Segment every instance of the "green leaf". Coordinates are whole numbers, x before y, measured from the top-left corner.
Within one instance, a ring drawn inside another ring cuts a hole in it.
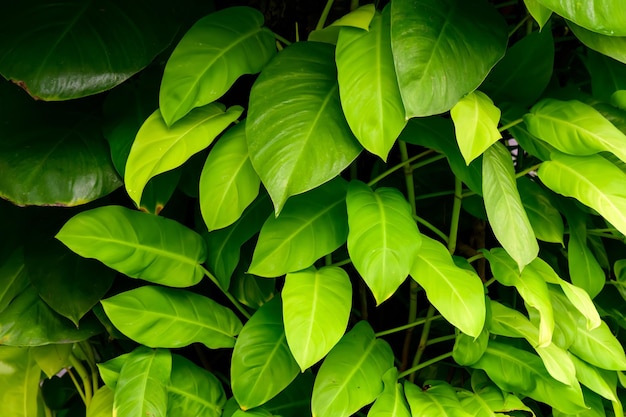
[[[105,206],[80,213],[69,220],[58,233],[56,237],[73,251],[86,258],[95,258],[112,268],[133,278],[139,278],[159,284],[178,287],[186,287],[198,283],[203,277],[201,265],[206,256],[206,247],[201,237],[191,230],[172,220],[131,210],[118,206]]]
[[[107,315],[113,323],[123,334],[140,343],[150,347],[179,348],[198,341],[211,349],[230,347],[235,345],[235,338],[243,325],[231,310],[206,297],[184,290],[152,286],[143,286],[102,300],[102,304]]]
[[[456,336],[455,342],[452,353],[453,358],[460,366],[468,366],[478,361],[486,349],[489,340],[490,332],[484,327],[479,336],[475,338],[467,335],[460,331]]]
[[[169,383],[167,387],[168,395],[168,404],[167,415],[178,416],[221,417],[223,407],[226,402],[226,397],[222,386],[218,379],[211,373],[197,366],[190,361],[179,355],[172,355],[172,369]]]
[[[64,368],[70,366],[69,356],[72,350],[72,343],[67,343],[65,344],[53,344],[34,347],[31,348],[34,358],[38,365],[48,378],[51,378]]]
[[[124,364],[129,358],[132,354],[130,352],[121,355],[102,363],[97,364],[100,376],[107,387],[108,386],[111,390],[115,390],[121,369]]]
[[[294,197],[285,207],[281,214],[276,218],[272,216],[266,221],[261,230],[248,273],[265,277],[277,277],[287,273],[307,268],[313,264],[316,260],[333,251],[345,242],[348,234],[348,227],[345,198],[346,192],[346,182],[340,177],[326,184],[300,196]]]
[[[349,225],[348,242],[348,251],[353,264],[372,292],[378,305],[388,299],[406,279],[420,247],[422,239],[416,224],[411,215],[411,207],[401,193],[396,188],[380,188],[375,191],[365,184],[355,180],[350,183],[346,199]]]
[[[522,204],[515,180],[515,173],[511,154],[501,143],[497,142],[484,153],[483,164],[483,193],[486,210],[491,227],[497,239],[516,262],[520,271],[537,256],[539,248],[530,222]]]
[[[453,387],[447,383],[442,381],[427,381],[427,387],[422,389],[415,385],[407,382],[404,384],[406,396],[410,407],[412,416],[423,417],[434,415],[445,417],[469,417],[470,415],[463,408]]]
[[[591,49],[601,53],[622,63],[626,63],[626,54],[623,49],[626,45],[626,36],[609,36],[597,33],[586,29],[573,23],[568,21],[568,25],[576,37],[585,45]]]
[[[508,49],[505,56],[493,69],[481,87],[496,103],[509,101],[525,106],[533,104],[541,95],[547,86],[552,76],[554,63],[554,41],[550,30],[531,33],[523,38]]]
[[[613,36],[622,36],[626,35],[626,11],[619,7],[620,3],[618,0],[611,0],[607,1],[599,0],[589,0],[583,5],[575,0],[538,0],[541,4],[567,19],[573,21],[579,25],[598,33]]]
[[[411,268],[410,276],[423,287],[429,300],[450,323],[457,327],[464,333],[473,337],[478,337],[483,329],[486,314],[484,288],[480,279],[475,272],[456,266],[446,248],[440,243],[426,236],[422,236],[422,245]]]
[[[411,417],[408,405],[405,398],[403,386],[398,381],[398,370],[395,368],[390,368],[382,377],[384,386],[383,391],[377,398],[367,415],[369,417],[386,417],[390,416],[397,417]]]
[[[539,25],[541,30],[543,28],[551,16],[553,11],[542,5],[541,0],[523,0],[528,10],[531,15]]]
[[[121,369],[114,396],[113,415],[123,417],[165,416],[167,411],[167,403],[168,397],[167,388],[170,378],[172,366],[172,358],[169,350],[163,349],[152,350],[145,347],[139,347],[132,352]]]
[[[155,176],[178,167],[186,161],[193,155],[209,146],[214,139],[231,123],[239,117],[243,111],[242,106],[233,106],[226,110],[221,103],[212,103],[191,112],[183,119],[171,127],[167,126],[161,114],[160,110],[156,110],[144,123],[137,134],[128,157],[125,174],[125,185],[129,195],[135,204],[139,205],[144,189],[149,180]]]
[[[463,0],[402,0],[392,2],[391,11],[391,41],[398,80],[407,118],[438,114],[448,111],[465,95],[478,87],[492,68],[505,54],[507,39],[507,30],[503,18],[491,5],[483,1],[467,2]]]
[[[343,269],[336,267],[324,267],[318,270],[313,268],[298,272],[287,274],[282,292],[283,308],[283,319],[288,346],[303,372],[324,357],[342,337],[347,327],[352,303],[352,288],[348,274]]]
[[[251,163],[249,158],[245,133],[245,121],[242,122],[228,129],[211,150],[202,171],[200,179],[199,198],[201,212],[205,223],[209,231],[226,227],[230,225],[239,219],[246,207],[254,201],[259,192],[260,180]]]
[[[174,8],[170,2],[141,0],[133,2],[111,0],[104,3],[69,1],[54,3],[44,3],[33,1],[22,4],[6,4],[0,17],[0,26],[7,35],[0,40],[0,73],[6,78],[18,83],[34,97],[45,100],[64,100],[95,94],[109,89],[121,83],[150,64],[157,55],[170,44],[178,29],[179,19],[178,11],[185,7],[185,2]]]
[[[556,150],[553,146],[531,134],[524,123],[519,123],[509,127],[507,131],[512,135],[515,140],[528,154],[536,157],[543,161],[550,159],[550,153]],[[524,107],[513,105],[507,105],[505,102],[503,110],[502,123],[509,124],[519,119],[528,112]]]
[[[593,95],[599,99],[605,101],[609,101],[614,92],[626,89],[626,65],[611,58],[597,52],[590,50],[583,61],[591,77],[591,86]]]
[[[308,40],[310,41],[325,42],[331,44],[336,45],[342,27],[347,27],[358,28],[364,31],[368,31],[372,20],[376,14],[376,9],[374,4],[366,4],[354,10],[338,19],[325,28],[313,30],[309,35]]]
[[[611,401],[619,401],[616,393],[617,383],[617,377],[616,373],[600,369],[593,366],[582,360],[570,353],[570,357],[576,368],[577,377],[581,382],[584,385],[598,394]]]
[[[372,19],[369,31],[348,27],[342,27],[337,44],[336,57],[340,97],[343,111],[352,131],[365,149],[385,160],[397,138],[406,124],[405,113],[396,78],[391,48],[389,7],[385,7],[382,15],[377,14]]]
[[[310,405],[312,392],[314,383],[314,377],[312,372],[304,372],[297,376],[291,384],[284,390],[264,405],[264,408],[277,415],[284,417],[302,417],[311,416],[311,409]]]
[[[246,273],[244,268],[237,268],[229,289],[232,295],[243,304],[256,310],[276,295],[276,280],[271,280]]]
[[[24,260],[23,248],[19,247],[8,256],[0,266],[0,314],[4,311],[11,302],[23,291],[29,287],[30,282],[26,272],[26,266]]]
[[[539,177],[544,184],[555,192],[569,197],[573,197],[595,210],[622,233],[626,235],[626,197],[623,192],[626,186],[626,174],[607,160],[597,155],[590,155],[584,157],[553,153],[551,161],[544,162],[538,170]]]
[[[114,396],[114,391],[107,386],[103,386],[96,390],[86,411],[86,417],[111,417],[113,412]]]
[[[497,127],[500,119],[501,112],[493,103],[487,95],[479,91],[474,91],[459,100],[452,108],[450,113],[455,126],[456,137],[459,147],[467,165],[468,165],[494,143],[502,137]]]
[[[272,212],[272,206],[269,197],[264,193],[258,198],[246,209],[238,220],[226,228],[210,232],[203,235],[207,245],[207,265],[209,269],[217,278],[220,284],[223,289],[228,289],[231,277],[239,262],[241,246],[260,230],[263,224]]]
[[[246,124],[246,134],[251,161],[272,199],[277,215],[281,210],[285,202],[290,196],[310,190],[334,178],[356,158],[361,150],[344,117],[340,102],[334,56],[334,49],[331,45],[315,42],[297,42],[283,50],[275,59],[270,62],[255,82],[250,94],[248,118]]]
[[[22,347],[0,346],[0,388],[0,400],[3,412],[13,417],[43,417],[44,413],[44,404],[38,396],[41,371],[34,358],[31,349]]]
[[[617,288],[621,296],[626,300],[626,259],[620,259],[615,262],[613,268],[614,273],[615,277],[615,281],[612,282]],[[2,277],[1,272],[0,277]]]
[[[201,19],[191,27],[176,47],[166,65],[160,91],[160,108],[166,124],[171,126],[186,115],[191,109],[209,104],[222,96],[241,75],[258,73],[274,55],[276,51],[274,35],[271,31],[263,26],[264,17],[258,10],[248,7],[229,7],[211,14]]]
[[[551,198],[547,191],[538,184],[527,177],[522,177],[517,179],[517,186],[524,209],[527,214],[529,220],[536,238],[545,242],[559,243],[564,246],[563,236],[564,234],[564,227],[563,220],[560,213],[552,203]]]
[[[311,406],[314,417],[348,417],[364,406],[374,401],[383,390],[382,378],[386,371],[393,367],[393,354],[388,344],[383,340],[376,338],[369,324],[365,321],[360,321],[341,340],[326,357],[317,375],[314,386]]]
[[[247,410],[263,404],[274,397],[292,382],[301,370],[293,357],[287,343],[282,318],[282,304],[278,296],[262,306],[243,327],[237,339],[232,357],[231,374],[231,381],[233,394],[242,409]]]
[[[484,372],[480,371],[472,371],[471,384],[474,392],[464,391],[460,391],[457,393],[464,409],[472,415],[479,417],[495,417],[494,412],[506,412],[522,410],[530,413],[533,417],[535,416],[531,409],[524,405],[520,399],[512,394],[504,393],[490,380]]]
[[[574,155],[592,155],[601,151],[610,151],[626,163],[626,135],[623,133],[591,106],[575,100],[563,101],[552,99],[544,99],[532,108],[530,113],[523,117],[530,133],[547,142],[563,152]]]

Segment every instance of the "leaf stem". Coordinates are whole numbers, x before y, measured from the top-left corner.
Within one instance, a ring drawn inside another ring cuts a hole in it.
[[[216,277],[209,272],[204,266],[200,265],[201,268],[206,276],[214,283],[239,311],[246,319],[250,319],[251,316],[239,302],[226,290],[222,288],[218,281]]]
[[[416,201],[418,200],[422,200],[444,196],[453,195],[455,191],[451,190],[445,190],[447,191],[443,191],[425,194],[420,195],[416,197]]]
[[[92,386],[95,390],[99,386],[98,376],[98,370],[96,364],[95,354],[92,347],[90,343],[86,340],[78,343],[78,346],[84,354],[87,360],[90,370]]]
[[[396,171],[402,168],[406,165],[434,152],[433,150],[428,150],[412,157],[407,160],[400,163],[387,170],[368,182],[368,186],[372,186]],[[412,169],[416,169],[415,165]],[[436,160],[441,159],[440,157]],[[446,156],[441,156],[444,157]]]
[[[328,266],[339,267],[350,264],[353,261],[349,258],[341,261],[336,262]]]
[[[457,177],[455,177],[455,190],[450,229],[448,241],[448,249],[451,255],[455,252],[456,248],[456,244],[458,232],[459,221],[460,217],[461,205],[463,197],[462,192],[462,181]]]
[[[330,11],[332,7],[334,0],[328,0],[323,10],[315,29],[319,30],[323,29],[324,26],[328,17]]]
[[[539,163],[532,166],[517,173],[516,174],[516,178],[520,178],[533,171],[536,171],[541,165],[541,163]]]
[[[522,123],[524,121],[523,118],[519,118],[503,126],[498,129],[499,132],[503,132],[508,129],[517,125],[518,124]]]
[[[74,373],[71,368],[66,368],[67,372],[69,375],[76,389],[84,404],[87,404],[87,402],[84,391],[83,390]]]
[[[93,389],[91,379],[89,373],[84,366],[81,361],[76,358],[71,352],[69,356],[71,365],[75,368],[83,383],[84,394],[85,402],[85,406],[88,407],[90,403],[93,396]]]
[[[530,17],[530,15],[526,15],[509,33],[508,37],[510,38],[519,28],[521,28]]]
[[[448,242],[448,236],[429,222],[426,220],[416,215],[413,215],[414,220],[423,225],[436,234],[447,244]]]
[[[434,306],[431,304],[428,309],[417,350],[413,360],[412,367],[415,370],[411,372],[406,371],[402,374],[410,374],[409,379],[413,383],[415,379],[415,374],[414,372],[418,369],[415,369],[418,365],[424,352],[427,345],[428,338],[432,320],[434,316],[435,310]]]
[[[281,42],[286,45],[291,45],[292,43],[288,40],[282,36],[274,32],[272,32],[274,35],[275,39]]]
[[[410,167],[414,170],[415,170],[422,167],[440,160],[445,158],[447,157],[443,154],[438,154],[440,155],[433,156],[433,157],[415,164]]]
[[[456,335],[452,334],[454,335],[441,336],[441,337],[431,339],[427,341],[427,346],[428,346],[439,343],[448,341],[455,340],[456,336]]]
[[[408,375],[414,375],[415,372],[433,364],[448,358],[452,356],[452,352],[447,352],[413,367],[399,374],[398,377],[399,379]]]
[[[423,324],[427,321],[426,318],[422,318],[414,321],[414,322],[401,326],[381,331],[375,334],[377,338],[380,337],[391,334],[403,331],[412,327],[415,327]],[[432,321],[444,318],[440,315],[436,315],[431,318]]]
[[[479,253],[467,259],[467,262],[471,264],[471,263],[484,258],[484,254],[480,252]]]

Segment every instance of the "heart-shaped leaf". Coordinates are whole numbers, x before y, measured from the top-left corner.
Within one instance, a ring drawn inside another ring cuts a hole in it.
[[[241,75],[258,73],[276,52],[274,34],[263,26],[264,17],[258,10],[248,7],[229,7],[211,14],[199,20],[187,32],[174,50],[166,65],[160,91],[160,107],[165,122],[169,127],[185,116],[191,109],[209,104],[222,96]]]
[[[209,146],[214,139],[231,123],[241,115],[243,108],[239,106],[234,106],[226,110],[224,106],[218,103],[214,103],[194,110],[176,124],[170,127],[166,125],[159,110],[155,111],[144,123],[140,129],[131,148],[126,165],[125,178],[125,185],[128,193],[135,204],[139,205],[144,188],[149,180],[155,176],[178,167],[186,161],[193,155]]]
[[[391,3],[391,40],[395,65],[402,97],[406,111],[407,118],[439,114],[450,110],[463,96],[477,88],[485,78],[491,69],[502,57],[506,49],[507,31],[503,18],[487,1],[475,1],[470,3],[463,0],[396,0]]]
[[[307,193],[293,198],[285,207],[277,219],[272,215],[262,227],[248,272],[255,275],[266,277],[277,277],[287,273],[304,269],[310,266],[319,258],[333,251],[345,242],[348,234],[348,226],[345,201],[346,189],[346,183],[342,178],[338,178]]]
[[[356,158],[361,150],[343,115],[339,97],[333,45],[314,42],[298,42],[286,48],[269,63],[256,81],[251,91],[248,117],[246,124],[246,133],[251,161],[271,197],[278,215],[288,197],[312,189],[334,178]]]
[[[382,188],[372,191],[370,187],[359,181],[351,181],[346,199],[349,225],[348,242],[348,251],[355,267],[373,293],[378,305],[389,298],[404,281],[408,275],[421,244],[421,237],[416,224],[411,215],[411,207],[401,193],[396,188]]]
[[[393,365],[393,354],[389,345],[383,340],[376,338],[372,329],[366,321],[359,321],[351,331],[347,333],[328,355],[321,366],[315,381],[312,398],[312,412],[315,417],[347,417],[352,415],[362,407],[374,401],[383,389],[382,377]]]
[[[260,180],[249,159],[248,151],[245,133],[245,121],[242,122],[228,129],[211,150],[202,171],[200,179],[199,198],[201,212],[205,223],[209,231],[226,227],[239,219],[246,207],[253,202],[259,192]]]
[[[383,392],[377,398],[367,415],[369,417],[385,417],[389,416],[400,417],[411,417],[408,405],[406,401],[402,384],[398,383],[398,370],[395,368],[390,368],[383,376]]]
[[[389,7],[385,7],[382,15],[377,15],[372,19],[369,31],[350,27],[342,28],[337,44],[336,57],[341,105],[347,121],[355,135],[364,148],[385,160],[396,139],[406,124],[405,113],[397,82],[391,49],[390,32],[390,16]]]
[[[343,269],[336,267],[325,267],[318,270],[312,268],[303,271],[287,274],[282,292],[283,308],[283,319],[287,341],[294,357],[303,371],[322,359],[336,344],[342,337],[347,327],[352,303],[352,288],[348,274]]]
[[[436,414],[437,416],[448,417],[470,417],[469,413],[465,412],[453,387],[447,383],[442,381],[434,381],[428,384],[428,388],[422,389],[411,383],[406,382],[404,386],[407,399],[413,416],[424,416]]]
[[[201,265],[206,256],[206,246],[200,235],[172,220],[116,206],[105,206],[80,213],[69,220],[58,233],[56,237],[72,250],[83,257],[97,259],[106,265],[133,278],[139,278],[156,283],[177,287],[185,287],[194,285],[200,281],[204,275]]]
[[[263,404],[274,397],[293,381],[301,370],[292,355],[286,339],[282,318],[282,304],[279,297],[275,297],[262,306],[245,325],[238,336],[232,356],[231,375],[232,388],[233,394],[242,409],[246,410]]]
[[[188,291],[163,287],[144,286],[139,288],[121,293],[102,301],[105,312],[116,328],[133,340],[150,347],[179,348],[199,341],[211,349],[230,347],[235,345],[235,338],[243,325],[232,311],[208,298]]]
[[[621,3],[617,0],[588,0],[583,7],[575,0],[538,0],[541,4],[567,19],[573,21],[579,25],[598,33],[613,36],[626,36],[626,10],[620,7]]]
[[[5,4],[0,19],[0,25],[9,36],[2,36],[0,40],[0,73],[6,78],[19,84],[34,97],[46,100],[64,100],[95,94],[109,89],[121,83],[148,65],[164,49],[169,45],[178,30],[181,15],[177,12],[187,5],[183,1],[178,7],[167,1],[155,1],[141,0],[130,2],[119,0],[109,0],[99,3],[68,1],[53,3]]]
[[[472,271],[456,266],[447,249],[440,243],[426,236],[422,236],[422,245],[410,270],[411,277],[423,287],[429,300],[449,322],[456,326],[464,333],[477,338],[483,330],[486,314],[484,288],[479,277]]]

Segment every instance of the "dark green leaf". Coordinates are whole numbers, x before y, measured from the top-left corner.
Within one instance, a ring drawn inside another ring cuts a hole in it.
[[[572,22],[568,22],[568,25],[576,37],[584,44],[591,49],[601,53],[623,63],[626,63],[626,54],[624,51],[626,44],[626,36],[609,36],[591,31],[579,26]]]
[[[626,65],[602,54],[594,51],[588,51],[587,55],[584,60],[585,65],[590,74],[592,91],[594,96],[604,101],[609,101],[614,92],[626,89]]]
[[[26,272],[26,266],[24,261],[23,248],[21,247],[10,253],[8,258],[0,265],[0,313],[2,313],[11,302],[23,291],[29,287],[30,282]]]
[[[288,387],[264,405],[265,408],[274,414],[284,417],[304,417],[311,416],[311,398],[314,382],[313,372],[304,372],[299,375]]]

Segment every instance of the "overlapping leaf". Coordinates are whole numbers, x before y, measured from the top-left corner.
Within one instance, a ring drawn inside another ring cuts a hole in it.
[[[594,32],[577,25],[572,22],[568,22],[568,25],[577,38],[585,45],[591,49],[601,53],[623,63],[626,63],[626,54],[623,49],[626,45],[626,36],[610,36]]]
[[[309,35],[308,40],[310,41],[323,42],[336,45],[342,27],[348,27],[357,28],[365,31],[369,30],[370,23],[376,14],[376,6],[373,4],[366,4],[341,17],[323,29],[317,29],[312,31]]]
[[[106,206],[80,213],[69,220],[58,233],[56,237],[75,252],[84,257],[97,259],[112,268],[133,278],[139,278],[160,284],[178,287],[186,287],[198,283],[204,275],[200,265],[206,258],[206,245],[199,235],[175,221],[135,211],[118,206]]]
[[[390,416],[399,417],[411,417],[411,413],[405,398],[403,386],[398,381],[398,370],[395,368],[390,368],[383,376],[383,392],[377,398],[367,415],[369,417],[386,417]]]
[[[251,91],[248,117],[246,124],[246,133],[251,161],[271,197],[278,215],[288,197],[312,189],[334,178],[355,159],[361,150],[343,115],[339,97],[333,46],[316,42],[298,42],[285,49],[266,67],[255,83]]]
[[[166,124],[170,126],[183,117],[193,108],[203,106],[220,98],[241,75],[258,73],[276,52],[274,34],[263,26],[264,17],[259,11],[249,7],[229,7],[209,15],[198,21],[186,33],[174,50],[166,65],[160,92],[160,107]]]
[[[102,300],[102,304],[107,315],[116,327],[129,338],[150,347],[176,348],[183,347],[195,342],[200,342],[212,349],[235,346],[235,337],[243,325],[231,310],[204,296],[183,290],[152,286],[143,286]]]
[[[69,343],[59,343],[39,346],[31,348],[33,356],[38,365],[48,378],[50,378],[59,373],[64,368],[70,367],[70,361],[69,357],[73,348],[73,344]]]
[[[193,155],[209,146],[214,139],[231,123],[241,115],[243,108],[239,106],[233,106],[226,110],[224,106],[218,103],[213,103],[192,111],[187,117],[171,127],[167,126],[161,114],[160,110],[156,110],[144,123],[138,132],[129,154],[125,172],[125,184],[128,194],[138,206],[145,187],[149,180],[157,175],[178,167],[186,161]]]
[[[113,411],[114,395],[114,391],[107,386],[103,386],[96,390],[86,411],[86,417],[108,417],[112,416]]]
[[[377,15],[372,19],[369,31],[350,27],[342,28],[337,44],[336,57],[341,105],[347,121],[359,142],[369,151],[386,160],[389,152],[406,123],[405,113],[397,82],[391,49],[390,30],[390,16],[389,7],[386,7],[382,15]]]
[[[367,284],[379,304],[390,297],[408,276],[421,244],[422,239],[415,222],[412,218],[410,205],[399,191],[393,188],[381,188],[373,191],[365,184],[359,181],[351,181],[346,199],[349,225],[348,242],[348,251],[355,267]]]
[[[553,11],[546,7],[538,0],[523,0],[528,10],[531,15],[539,25],[542,30],[543,28],[551,16]]]
[[[30,417],[43,415],[44,404],[41,397],[38,397],[41,370],[37,364],[30,349],[22,347],[0,346],[0,365],[4,371],[0,373],[0,384],[3,388],[0,392],[0,398],[3,412],[8,413],[12,416],[19,417]]]
[[[591,76],[591,82],[592,92],[594,96],[602,100],[606,101],[610,100],[612,94],[618,90],[622,90],[626,89],[626,66],[621,63],[602,54],[592,51],[588,51],[584,63]]]
[[[396,70],[407,117],[425,116],[442,113],[452,108],[460,98],[477,88],[506,50],[507,30],[501,15],[487,2],[480,1],[469,3],[463,0],[399,0],[391,3],[391,39]]]
[[[422,389],[413,384],[407,382],[404,386],[407,399],[413,416],[424,416],[435,415],[445,417],[470,417],[470,415],[464,410],[454,389],[451,385],[442,381],[433,381],[426,389]]]
[[[535,182],[526,177],[517,178],[517,185],[523,206],[526,212],[536,238],[543,241],[563,244],[564,227],[563,220],[560,213],[552,203],[549,195],[547,191]]]
[[[541,4],[567,19],[575,22],[579,25],[593,31],[607,35],[616,36],[622,36],[626,35],[626,10],[620,7],[621,4],[619,0],[590,0],[585,3],[584,7],[576,0],[538,0]]]

